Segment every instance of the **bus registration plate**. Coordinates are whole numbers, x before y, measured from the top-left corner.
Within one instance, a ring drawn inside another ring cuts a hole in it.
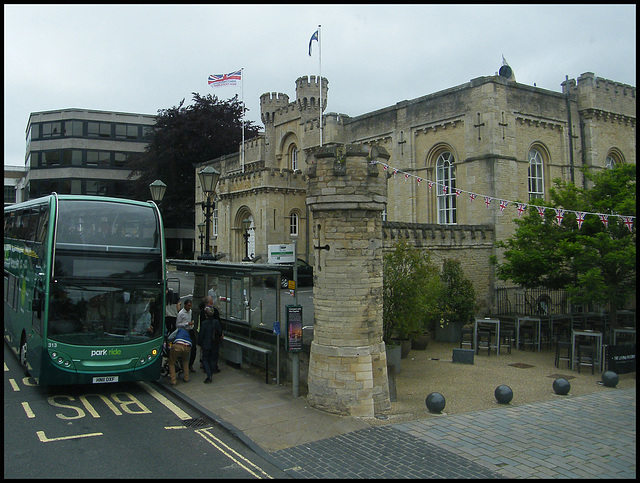
[[[93,383],[107,383],[118,382],[118,376],[102,376],[100,377],[94,377],[93,379]]]

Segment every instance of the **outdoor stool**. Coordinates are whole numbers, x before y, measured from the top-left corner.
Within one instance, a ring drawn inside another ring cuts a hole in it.
[[[535,327],[531,324],[527,324],[520,327],[520,342],[522,346],[530,345],[532,350],[535,350],[536,342],[537,342],[536,337],[536,331]]]
[[[570,340],[562,340],[558,339],[556,343],[555,359],[554,362],[555,367],[559,368],[559,364],[561,360],[566,361],[569,368],[571,365],[571,356],[572,344]],[[566,350],[566,356],[562,355],[562,350]]]
[[[578,343],[577,354],[578,370],[579,374],[581,365],[590,366],[594,375],[596,355],[597,350],[594,344],[590,344]]]
[[[460,347],[462,350],[463,346],[469,346],[470,349],[473,349],[473,329],[469,328],[463,328],[461,329],[460,338]]]
[[[507,353],[511,355],[511,348],[514,343],[515,339],[515,329],[510,327],[506,328],[500,327],[500,336],[499,343],[500,347],[507,347]]]
[[[487,330],[478,330],[477,335],[477,343],[476,354],[480,354],[479,353],[480,348],[486,347],[488,351],[488,355],[490,356],[491,346],[491,332]]]

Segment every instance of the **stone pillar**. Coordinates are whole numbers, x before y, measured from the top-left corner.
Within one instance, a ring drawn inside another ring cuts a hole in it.
[[[370,148],[360,145],[332,145],[317,149],[308,159],[307,203],[312,213],[315,258],[314,275],[314,306],[315,316],[314,339],[311,346],[308,376],[308,400],[312,406],[330,412],[345,415],[370,417],[390,410],[385,345],[382,338],[383,276],[382,212],[385,208],[387,199],[386,177],[380,173],[380,165],[371,163],[372,159],[388,162],[389,156],[384,148]]]

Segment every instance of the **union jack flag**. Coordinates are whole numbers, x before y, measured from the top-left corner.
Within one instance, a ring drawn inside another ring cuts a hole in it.
[[[241,76],[242,72],[240,70],[228,74],[210,75],[208,79],[208,84],[212,87],[224,86],[231,85],[236,85],[237,81],[242,81]]]
[[[477,195],[478,194],[472,193],[470,193],[470,200],[473,202]]]
[[[556,218],[558,225],[561,225],[564,215],[565,210],[561,209],[555,209],[554,207],[554,210],[556,214]]]
[[[487,208],[489,208],[490,204],[492,200],[492,198],[490,197],[486,196],[484,197],[485,203]]]
[[[461,195],[462,191],[461,189],[456,189],[455,193],[456,197],[459,197]]]
[[[633,220],[631,216],[622,216],[623,222],[626,225],[630,232],[632,232],[633,228]]]
[[[538,212],[542,220],[544,221],[545,213],[545,207],[537,207]]]
[[[500,208],[500,212],[503,212],[505,208],[506,208],[509,203],[509,201],[505,200],[500,200],[499,207]]]
[[[586,212],[577,212],[576,215],[576,219],[578,226],[578,227],[580,230],[583,223],[585,220]]]
[[[605,226],[606,227],[608,227],[608,215],[606,214],[598,214],[599,217],[602,222]]]
[[[518,216],[521,217],[523,212],[524,212],[527,206],[526,204],[522,203],[518,203],[518,207],[517,208],[518,212]]]

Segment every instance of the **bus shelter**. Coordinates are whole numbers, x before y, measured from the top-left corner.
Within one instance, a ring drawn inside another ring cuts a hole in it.
[[[198,302],[209,293],[213,293],[218,307],[226,339],[245,342],[244,349],[250,363],[264,364],[267,371],[274,370],[279,384],[280,343],[282,306],[281,271],[271,265],[262,265],[242,263],[222,263],[217,261],[185,260],[168,259],[167,264],[175,267],[179,271],[186,271],[194,273],[196,278],[193,294],[194,302],[194,310],[198,311]],[[271,349],[275,356],[274,367],[269,367],[270,363],[268,356],[263,360],[258,350],[247,350],[247,345],[252,345],[258,348]],[[242,362],[241,358],[237,360],[230,359],[231,344],[223,349],[226,359],[236,363]]]

